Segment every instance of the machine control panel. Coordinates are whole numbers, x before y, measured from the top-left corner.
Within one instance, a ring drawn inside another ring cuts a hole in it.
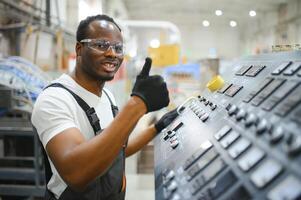
[[[230,200],[267,199],[272,200],[301,199],[301,52],[294,52],[275,53],[250,57],[233,64],[227,74],[223,74],[226,84],[219,90],[212,93],[206,89],[199,96],[189,98],[178,107],[179,116],[155,138],[155,192],[157,200],[208,200],[213,199]]]

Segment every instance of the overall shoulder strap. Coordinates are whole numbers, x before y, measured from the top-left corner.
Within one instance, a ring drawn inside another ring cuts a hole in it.
[[[86,114],[91,125],[93,129],[95,134],[99,131],[101,130],[101,129],[98,116],[97,115],[94,108],[89,106],[84,100],[72,91],[63,85],[59,83],[53,83],[44,88],[44,90],[50,87],[58,87],[63,88],[69,92],[75,99],[80,106],[84,111]]]
[[[113,104],[113,102],[110,97],[108,93],[104,88],[103,90],[104,92],[108,98],[110,102],[113,115],[114,119],[115,118],[119,111],[118,107],[117,106]],[[128,138],[123,146],[125,148],[126,148],[128,143]]]
[[[108,93],[105,89],[101,90],[103,91],[109,100],[111,105],[111,109],[113,114],[114,119],[118,113],[119,110],[117,106],[113,104],[113,103]]]

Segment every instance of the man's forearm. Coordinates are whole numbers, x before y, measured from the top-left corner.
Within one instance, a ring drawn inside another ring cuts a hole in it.
[[[132,155],[143,148],[146,145],[156,136],[156,132],[157,132],[154,126],[155,125],[152,125],[140,133],[138,135],[131,138],[130,139],[128,143],[128,145],[126,149],[126,157],[128,157]]]

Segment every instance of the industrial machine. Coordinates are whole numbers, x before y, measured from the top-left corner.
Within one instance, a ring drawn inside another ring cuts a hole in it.
[[[225,81],[224,86],[216,92],[204,91],[200,96],[187,99],[178,109],[180,115],[154,139],[155,169],[155,192],[156,200],[204,200],[215,199],[226,200],[269,199],[273,200],[296,199],[301,199],[301,55],[301,51],[292,51],[267,54],[245,58],[237,62],[230,67],[226,74],[222,75]]]

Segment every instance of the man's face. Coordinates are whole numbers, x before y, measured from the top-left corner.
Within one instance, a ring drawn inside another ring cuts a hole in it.
[[[86,73],[92,78],[96,80],[107,81],[112,80],[115,74],[119,68],[124,58],[122,49],[123,41],[121,33],[118,29],[113,23],[103,20],[98,20],[91,22],[87,31],[87,39],[93,39],[81,43],[81,67],[85,73]]]

